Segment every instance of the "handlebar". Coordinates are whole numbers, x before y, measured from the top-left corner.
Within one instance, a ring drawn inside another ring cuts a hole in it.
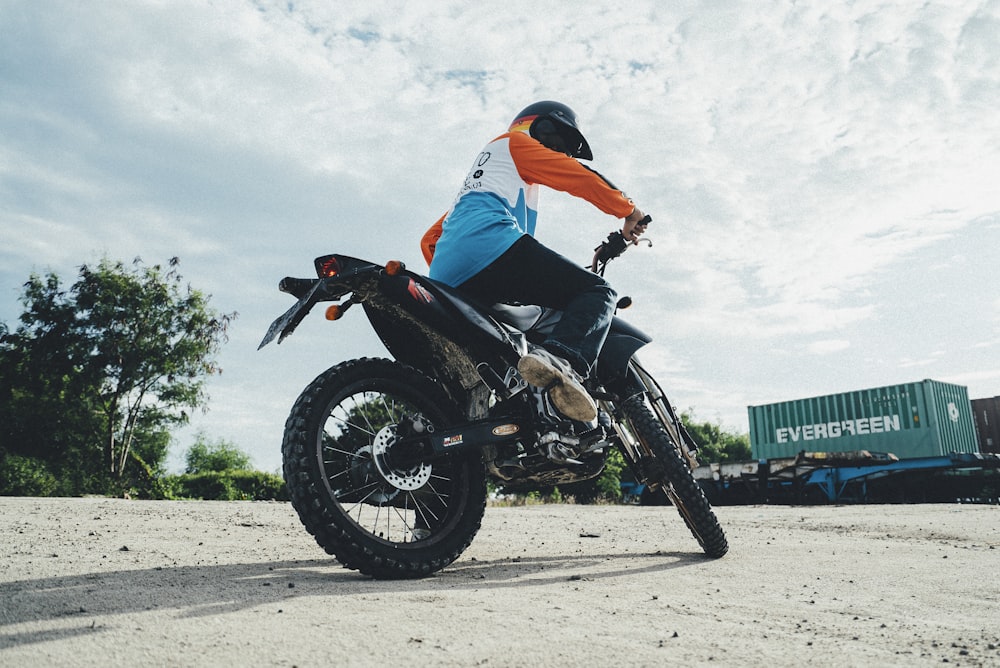
[[[648,246],[652,246],[652,241],[648,239],[636,239],[632,241],[626,240],[621,231],[613,231],[608,235],[607,239],[597,247],[590,267],[591,271],[603,276],[608,262],[624,253],[630,245],[637,245],[640,241],[645,242]],[[647,215],[637,223],[635,227],[648,225],[651,220],[651,216]]]

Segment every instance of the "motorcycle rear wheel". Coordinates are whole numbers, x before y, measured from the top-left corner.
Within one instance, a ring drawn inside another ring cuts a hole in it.
[[[460,413],[437,384],[413,369],[385,359],[361,359],[338,364],[317,377],[298,398],[286,423],[283,447],[283,470],[294,507],[304,525],[322,548],[347,567],[376,578],[395,579],[423,577],[446,567],[467,548],[480,527],[487,495],[484,465],[478,455],[455,456],[397,469],[385,455],[395,441],[395,426],[405,417],[420,416],[424,422],[439,428],[459,420]]]
[[[676,508],[687,526],[708,557],[717,558],[724,556],[728,551],[728,543],[724,532],[702,489],[695,479],[686,461],[651,408],[647,405],[645,393],[638,393],[624,402],[622,408],[631,427],[640,442],[656,461],[652,467],[646,466],[647,470],[652,469],[649,476],[661,485],[659,496],[665,494]]]

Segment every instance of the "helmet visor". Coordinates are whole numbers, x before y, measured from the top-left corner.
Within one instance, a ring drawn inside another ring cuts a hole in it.
[[[577,158],[591,159],[590,149],[581,133],[571,126],[558,122],[546,117],[540,117],[532,125],[530,129],[530,135],[549,149]]]

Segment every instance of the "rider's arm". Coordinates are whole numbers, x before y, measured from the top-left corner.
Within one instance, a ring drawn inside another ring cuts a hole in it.
[[[421,240],[421,248],[425,261],[430,265],[436,248],[436,244],[442,233],[442,227],[443,221],[447,214],[447,212],[426,231]]]
[[[547,148],[526,134],[515,132],[509,135],[510,152],[520,175],[526,182],[539,184],[577,196],[589,202],[607,214],[620,218],[626,218],[637,211],[633,202],[598,173],[582,165],[575,159]]]

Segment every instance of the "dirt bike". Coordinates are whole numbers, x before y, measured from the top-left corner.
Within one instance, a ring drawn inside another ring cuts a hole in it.
[[[726,536],[693,474],[698,449],[660,387],[634,354],[652,339],[616,315],[588,388],[599,407],[597,419],[586,424],[564,418],[552,405],[546,391],[528,385],[517,372],[519,358],[544,339],[560,312],[535,306],[477,304],[457,290],[408,270],[396,260],[382,265],[335,253],[314,260],[317,279],[282,278],[278,288],[299,300],[272,324],[259,347],[288,336],[318,302],[331,302],[325,317],[336,321],[351,307],[361,303],[368,320],[394,360],[366,358],[342,362],[322,373],[300,394],[287,419],[282,447],[283,471],[295,511],[316,542],[345,566],[376,578],[416,578],[441,570],[460,556],[479,530],[487,501],[487,477],[503,490],[549,487],[587,480],[601,475],[610,451],[617,448],[638,482],[670,500],[708,557],[719,558],[729,550]],[[617,231],[598,247],[591,268],[599,273],[631,244]]]

